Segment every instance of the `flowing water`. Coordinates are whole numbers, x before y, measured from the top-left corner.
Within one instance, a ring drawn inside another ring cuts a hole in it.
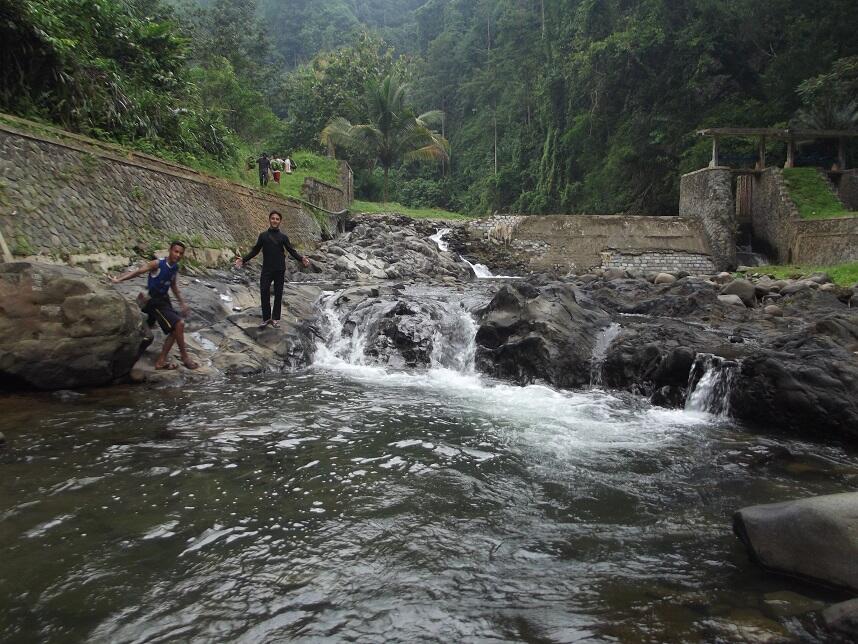
[[[730,529],[731,513],[745,505],[858,488],[858,454],[769,435],[749,433],[726,418],[698,411],[656,409],[641,399],[599,391],[559,392],[544,386],[517,387],[483,378],[473,370],[474,323],[454,301],[433,335],[432,365],[424,370],[395,371],[367,363],[362,329],[346,335],[330,302],[326,307],[326,334],[312,368],[275,377],[241,378],[158,389],[124,387],[84,392],[4,397],[0,429],[10,442],[0,459],[0,640],[9,642],[324,641],[388,642],[769,641],[772,637],[815,640],[813,625],[788,616],[770,593],[793,591],[814,599],[835,600],[797,582],[768,575],[752,566]]]

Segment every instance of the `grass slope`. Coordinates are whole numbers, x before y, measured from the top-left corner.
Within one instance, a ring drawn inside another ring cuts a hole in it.
[[[783,171],[786,184],[791,197],[798,209],[801,217],[805,219],[824,219],[853,216],[858,216],[858,212],[852,212],[845,209],[842,204],[832,193],[829,187],[815,168],[801,167],[803,168],[787,168]]]
[[[355,200],[351,209],[352,212],[358,214],[391,214],[389,213],[401,214],[412,218],[419,219],[460,220],[470,219],[468,216],[458,213],[435,208],[414,208],[402,205],[396,202],[380,203]]]
[[[766,274],[778,279],[792,279],[820,272],[828,274],[837,285],[850,287],[858,283],[858,262],[854,262],[835,265],[817,267],[788,265],[774,265],[754,267],[748,272]]]

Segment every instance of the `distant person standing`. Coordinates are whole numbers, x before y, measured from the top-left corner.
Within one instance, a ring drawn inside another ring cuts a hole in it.
[[[257,160],[259,175],[260,187],[267,186],[270,167],[270,160],[267,153],[263,152],[261,156]]]
[[[156,321],[167,337],[160,354],[155,363],[155,369],[176,369],[177,365],[169,362],[169,353],[175,342],[179,347],[181,361],[187,369],[195,369],[199,366],[188,353],[184,335],[185,319],[189,314],[190,310],[179,289],[178,280],[179,263],[183,257],[186,249],[185,244],[179,241],[172,241],[167,259],[149,261],[138,268],[110,280],[115,284],[148,273],[147,287],[149,299],[142,311],[148,315],[148,324],[153,327]],[[183,316],[173,310],[169,295],[171,289],[180,304]]]
[[[282,221],[282,215],[277,211],[271,211],[269,215],[269,229],[260,234],[255,245],[248,254],[235,260],[235,266],[240,269],[261,251],[263,255],[263,263],[260,281],[260,290],[262,314],[263,321],[260,328],[270,325],[275,328],[279,327],[282,296],[285,278],[285,259],[284,250],[305,267],[311,266],[309,260],[301,255],[292,247],[288,238],[279,228]],[[271,306],[271,286],[274,282],[274,299],[273,312]]]
[[[284,161],[284,169],[287,174],[292,174],[293,169],[297,169],[297,164],[294,163],[288,155]]]

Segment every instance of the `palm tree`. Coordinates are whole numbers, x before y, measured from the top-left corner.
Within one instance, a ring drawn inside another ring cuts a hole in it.
[[[369,156],[382,167],[384,175],[384,202],[388,202],[388,174],[391,167],[401,161],[436,161],[448,159],[449,143],[430,126],[439,122],[443,115],[441,111],[432,111],[416,116],[412,109],[404,103],[408,87],[392,76],[387,76],[379,82],[371,80],[366,89],[366,95],[369,123],[352,125],[347,119],[340,117],[333,119],[320,134],[322,143],[331,147],[339,145]]]

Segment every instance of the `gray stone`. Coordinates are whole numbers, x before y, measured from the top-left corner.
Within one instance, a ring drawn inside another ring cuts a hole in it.
[[[770,305],[765,306],[764,311],[766,315],[773,317],[783,317],[784,313],[782,307],[772,304],[768,304]]]
[[[660,273],[655,277],[654,282],[656,284],[671,284],[676,281],[676,277],[668,273]]]
[[[732,281],[733,277],[731,273],[727,272],[719,272],[713,279],[714,282],[718,284],[726,284]]]
[[[128,374],[138,356],[144,336],[140,310],[105,284],[99,283],[82,270],[65,266],[19,262],[0,265],[0,381],[44,389],[64,389],[108,384]]]
[[[823,610],[823,618],[827,626],[836,631],[850,636],[858,640],[858,598],[854,598],[849,600],[832,605]]]
[[[805,280],[798,280],[787,285],[780,290],[780,293],[785,296],[792,295],[809,289],[810,288],[819,288],[817,283]]]
[[[765,568],[829,585],[858,590],[858,491],[744,508],[735,513],[733,519],[734,531],[746,546],[752,558]]]
[[[0,449],[4,448],[5,447],[7,443],[5,435],[1,432],[0,433]]]
[[[717,299],[720,302],[726,304],[740,307],[745,308],[745,304],[739,296],[734,294],[729,294],[725,295],[719,295]]]
[[[810,275],[805,278],[806,280],[811,281],[815,283],[820,285],[825,284],[833,282],[831,278],[828,274],[822,272],[818,272]]]
[[[736,279],[726,285],[720,290],[721,295],[734,295],[739,297],[745,306],[752,307],[756,304],[756,290],[754,284],[747,280],[743,279]]]
[[[627,277],[627,273],[624,269],[616,268],[606,268],[604,271],[604,279],[608,281],[612,281],[620,279],[624,279]]]

